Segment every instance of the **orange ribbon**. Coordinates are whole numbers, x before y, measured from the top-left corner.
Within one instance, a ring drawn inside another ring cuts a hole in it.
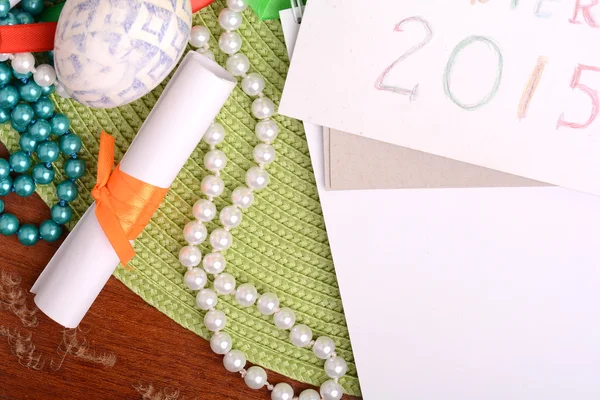
[[[98,162],[97,182],[91,193],[96,202],[96,208],[95,212],[99,223],[124,267],[134,257],[135,253],[130,241],[135,239],[143,230],[162,201],[168,191],[168,188],[160,188],[141,181],[121,171],[118,165],[113,171],[114,161],[114,138],[103,131],[101,135]]]

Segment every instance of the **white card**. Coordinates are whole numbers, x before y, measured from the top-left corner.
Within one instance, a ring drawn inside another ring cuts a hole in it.
[[[525,177],[600,195],[600,125],[598,92],[600,88],[600,52],[596,50],[600,29],[590,26],[600,24],[600,5],[591,2],[572,0],[497,0],[488,2],[472,1],[425,0],[415,1],[380,0],[376,2],[323,0],[308,4],[279,110],[283,114],[333,128]],[[394,63],[393,68],[380,80],[387,68]]]

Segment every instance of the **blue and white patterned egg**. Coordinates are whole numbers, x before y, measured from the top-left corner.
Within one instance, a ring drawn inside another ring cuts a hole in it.
[[[186,48],[191,28],[191,0],[67,0],[59,18],[55,41],[54,58],[58,80],[73,99],[87,106],[98,108],[112,108],[132,102],[155,88],[174,68]]]

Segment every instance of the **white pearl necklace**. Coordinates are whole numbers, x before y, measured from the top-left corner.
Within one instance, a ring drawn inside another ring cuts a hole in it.
[[[271,392],[271,400],[339,400],[344,392],[337,380],[347,373],[347,365],[344,359],[336,355],[334,342],[331,338],[322,336],[313,341],[313,332],[307,325],[297,324],[294,311],[288,308],[280,308],[279,299],[275,293],[259,293],[252,284],[243,284],[236,287],[236,280],[232,275],[225,273],[226,259],[222,253],[231,246],[233,238],[230,231],[240,225],[243,215],[242,210],[249,208],[254,200],[254,191],[263,189],[268,185],[269,177],[265,167],[275,159],[275,151],[271,144],[278,134],[278,125],[270,118],[275,112],[275,106],[272,100],[264,96],[265,81],[258,73],[247,74],[251,63],[243,53],[239,53],[242,43],[241,37],[236,31],[242,23],[242,13],[247,7],[245,0],[227,0],[227,6],[219,15],[219,23],[224,30],[219,39],[219,48],[229,56],[225,68],[235,76],[242,78],[241,86],[245,93],[256,98],[252,104],[252,113],[259,121],[256,126],[255,133],[261,142],[253,149],[253,157],[257,165],[250,168],[245,174],[246,186],[237,187],[232,193],[232,205],[224,207],[218,215],[222,226],[213,230],[209,236],[205,223],[215,219],[217,212],[213,199],[221,195],[225,185],[219,174],[227,162],[226,154],[216,148],[225,138],[225,128],[216,122],[209,127],[203,139],[210,147],[204,158],[204,165],[212,174],[205,177],[201,183],[201,191],[207,197],[197,201],[193,207],[193,214],[196,220],[186,224],[182,233],[188,245],[180,249],[179,260],[188,269],[184,276],[184,282],[191,290],[197,290],[196,305],[206,312],[203,323],[213,334],[210,340],[210,347],[214,352],[223,356],[224,367],[231,372],[239,372],[248,387],[258,389],[265,387]],[[268,382],[266,370],[256,365],[245,370],[246,358],[244,353],[233,348],[232,336],[223,331],[227,323],[227,316],[221,311],[216,309],[219,295],[233,295],[240,306],[245,307],[256,305],[259,312],[266,316],[273,316],[274,325],[281,330],[290,330],[289,340],[296,346],[303,348],[312,346],[313,353],[320,359],[325,360],[324,367],[326,373],[331,379],[324,382],[320,388],[320,393],[312,389],[305,390],[296,398],[293,389],[288,383],[272,384]],[[214,55],[209,48],[210,33],[206,27],[193,26],[189,42],[200,53],[214,60]],[[197,246],[208,238],[213,251],[203,257]],[[215,275],[213,289],[205,288],[208,282],[207,274]],[[201,262],[204,269],[198,268]]]

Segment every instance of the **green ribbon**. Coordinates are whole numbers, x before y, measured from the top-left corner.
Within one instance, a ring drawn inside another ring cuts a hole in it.
[[[291,0],[247,0],[248,5],[252,8],[259,18],[263,20],[272,19],[280,19],[279,11],[282,10],[291,8]]]
[[[57,22],[59,18],[61,12],[65,3],[64,2],[50,7],[44,9],[44,10],[41,14],[37,16],[36,20],[39,22]]]

